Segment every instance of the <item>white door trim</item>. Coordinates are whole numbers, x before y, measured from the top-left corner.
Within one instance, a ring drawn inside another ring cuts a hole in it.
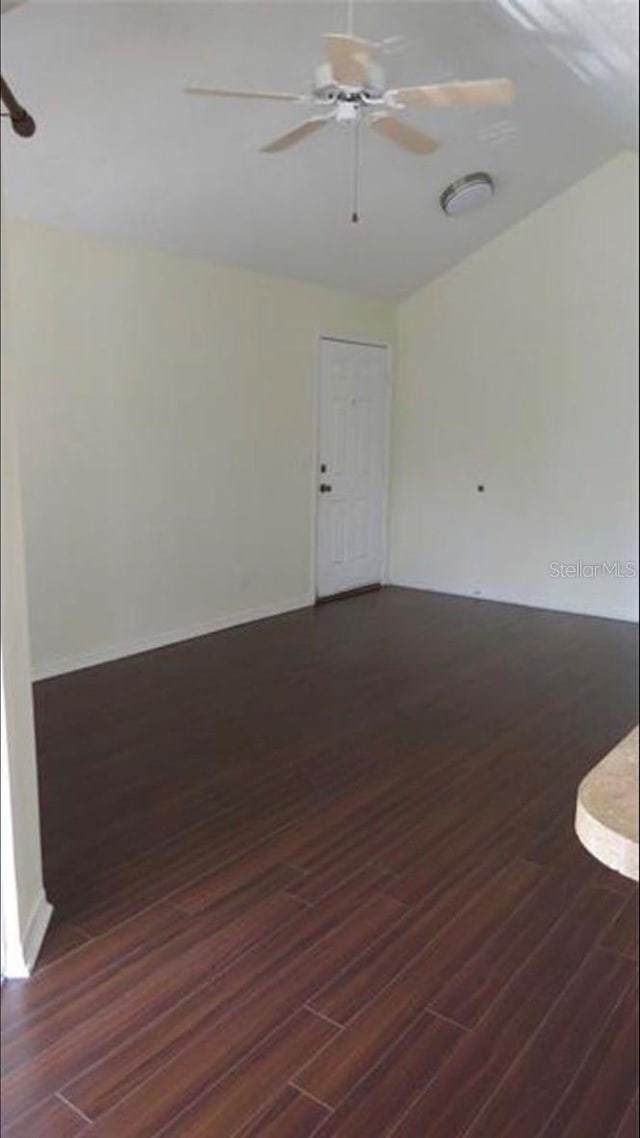
[[[357,336],[350,337],[326,333],[319,333],[316,341],[312,412],[311,515],[312,520],[311,533],[310,588],[311,604],[315,603],[318,597],[317,578],[318,516],[319,442],[320,418],[321,349],[323,341],[352,344],[367,347],[386,349],[387,357],[386,392],[383,456],[382,535],[382,559],[381,584],[389,584],[389,507],[392,399],[393,387],[393,350],[388,342]]]

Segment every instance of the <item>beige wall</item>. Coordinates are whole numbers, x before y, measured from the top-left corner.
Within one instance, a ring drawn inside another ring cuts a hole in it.
[[[16,422],[16,380],[13,351],[13,294],[11,278],[5,259],[6,246],[3,239],[2,245],[1,430],[0,576],[1,610],[0,685],[1,957],[2,974],[11,977],[26,976],[33,966],[51,914],[51,907],[46,898],[42,876],[35,738],[33,718],[19,450]],[[2,220],[2,239],[6,226]]]
[[[400,306],[392,440],[391,577],[398,584],[637,620],[637,580],[554,578],[549,570],[551,561],[594,563],[637,559],[637,224],[638,156],[625,153],[535,213]]]
[[[316,341],[320,332],[393,341],[396,309],[382,302],[198,261],[12,223],[8,249],[16,296],[15,341],[18,355],[29,596],[35,675],[49,674],[270,612],[310,603],[311,596],[313,400]]]

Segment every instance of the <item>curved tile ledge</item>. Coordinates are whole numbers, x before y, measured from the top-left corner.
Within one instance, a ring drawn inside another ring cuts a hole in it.
[[[611,751],[583,780],[578,790],[575,824],[577,836],[588,851],[603,864],[627,877],[637,881],[639,874],[638,843],[638,762],[639,731],[637,727]]]

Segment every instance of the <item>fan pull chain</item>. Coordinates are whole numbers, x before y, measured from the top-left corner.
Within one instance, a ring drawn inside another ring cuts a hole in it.
[[[355,120],[354,129],[354,142],[353,197],[353,209],[351,219],[352,223],[358,223],[360,220],[359,205],[359,198],[360,194],[359,190],[360,158],[360,118]]]

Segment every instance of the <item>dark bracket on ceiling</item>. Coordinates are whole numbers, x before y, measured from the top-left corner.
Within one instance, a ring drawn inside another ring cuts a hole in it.
[[[18,101],[3,77],[0,76],[0,99],[6,108],[6,111],[15,132],[22,137],[30,137],[35,133],[36,127],[34,119]]]

